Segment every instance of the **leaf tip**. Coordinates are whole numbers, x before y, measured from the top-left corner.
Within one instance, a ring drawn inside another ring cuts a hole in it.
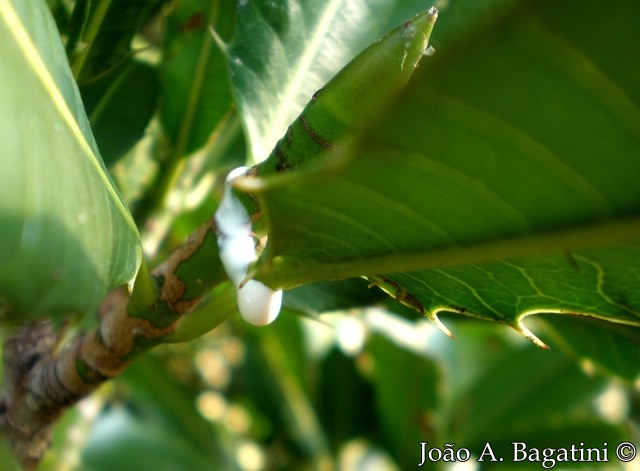
[[[518,321],[513,327],[518,332],[535,344],[538,347],[545,350],[549,350],[551,348],[541,340],[532,332],[524,325],[522,321]]]
[[[430,319],[438,329],[446,335],[453,340],[455,340],[456,336],[445,326],[436,314],[427,315]]]

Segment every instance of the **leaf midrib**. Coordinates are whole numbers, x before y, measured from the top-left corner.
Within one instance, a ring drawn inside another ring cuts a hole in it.
[[[365,258],[342,260],[329,260],[324,263],[315,262],[308,268],[285,254],[266,261],[257,268],[255,277],[271,287],[286,289],[305,283],[316,281],[321,265],[329,266],[334,280],[374,274],[387,274],[457,266],[468,264],[479,264],[498,260],[524,258],[533,255],[542,255],[556,253],[561,250],[577,250],[621,242],[640,239],[640,215],[626,218],[598,220],[582,226],[555,230],[544,233],[526,234],[506,239],[491,240],[466,246],[457,246],[406,253],[383,254],[378,256],[373,255]]]

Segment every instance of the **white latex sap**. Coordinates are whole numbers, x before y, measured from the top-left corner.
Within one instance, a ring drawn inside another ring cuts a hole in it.
[[[246,280],[249,267],[255,261],[257,257],[249,215],[242,204],[235,196],[232,190],[232,180],[247,173],[247,167],[239,167],[230,172],[226,180],[223,199],[214,216],[219,232],[218,238],[219,254],[224,267],[231,281],[237,289],[237,301],[239,310],[244,319],[248,322],[255,325],[266,325],[274,321],[279,312],[282,299],[282,290],[274,291],[257,280]]]

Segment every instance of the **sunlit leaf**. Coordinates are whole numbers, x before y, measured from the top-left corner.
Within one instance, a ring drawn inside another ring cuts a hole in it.
[[[614,443],[637,440],[638,391],[633,384],[638,372],[638,237],[638,82],[633,60],[639,37],[632,6],[524,0],[458,0],[437,2],[443,8],[431,41],[437,54],[424,58],[404,93],[396,94],[405,81],[371,80],[372,64],[407,73],[404,42],[414,32],[409,17],[431,5],[423,0],[239,1],[50,0],[60,31],[29,0],[0,0],[0,294],[16,293],[26,316],[92,310],[113,270],[120,266],[122,284],[135,274],[137,235],[101,164],[57,38],[62,37],[78,74],[97,94],[85,96],[93,126],[119,129],[97,145],[132,143],[131,127],[112,122],[144,110],[116,103],[124,82],[112,81],[131,59],[130,41],[154,6],[163,3],[152,29],[165,35],[158,70],[163,75],[159,119],[164,135],[154,127],[115,170],[132,203],[142,194],[141,226],[153,232],[156,218],[147,218],[166,193],[171,212],[176,193],[209,193],[205,202],[177,215],[156,258],[161,259],[216,210],[215,183],[194,184],[204,173],[245,159],[242,118],[256,158],[295,131],[321,146],[258,166],[239,186],[256,192],[263,206],[251,199],[256,235],[270,236],[255,274],[267,282],[288,287],[281,316],[269,329],[248,326],[235,314],[235,294],[221,268],[215,236],[176,270],[189,299],[205,299],[164,341],[177,342],[140,357],[92,401],[63,418],[42,469],[115,469],[379,469],[380,453],[400,469],[415,469],[420,460],[420,440],[469,448],[476,458],[488,441],[507,463],[484,462],[482,469],[510,469],[514,439],[537,447],[609,444],[611,464]],[[322,91],[314,96],[321,113],[284,131],[304,103],[354,54],[396,23],[396,45],[343,82],[341,98],[326,106]],[[526,313],[548,313],[526,324],[553,348],[544,352],[500,326],[460,316],[468,314],[516,326]],[[441,314],[459,340],[440,335],[415,309],[429,315]],[[315,124],[343,124],[336,117],[348,119],[329,140]],[[158,164],[160,178],[152,185],[141,162]],[[191,178],[176,178],[175,161],[194,171]],[[132,74],[145,99],[148,74]],[[36,225],[44,211],[60,222]],[[541,462],[517,463],[517,469],[541,469]],[[627,379],[626,383],[597,375],[602,370]],[[290,144],[305,151],[305,140],[293,137]],[[449,469],[442,463],[429,463],[424,469]],[[400,305],[371,284],[380,286],[405,305]],[[416,45],[411,53],[421,58],[424,45]],[[24,36],[36,44],[26,54]],[[588,313],[608,320],[575,318]],[[0,464],[11,469],[2,448]],[[584,470],[592,463],[572,463]]]
[[[424,2],[407,2],[359,0],[333,0],[327,2],[278,0],[269,2],[239,2],[237,32],[227,50],[230,78],[250,142],[251,157],[256,161],[263,160],[314,93],[343,66],[370,42],[394,25],[389,25],[390,18],[398,18],[398,12],[413,14],[425,7]]]
[[[4,72],[0,74],[0,146],[3,156],[0,160],[0,238],[0,291],[4,308],[13,319],[28,319],[38,316],[93,312],[109,288],[130,282],[136,274],[140,259],[137,231],[125,206],[105,170],[92,136],[84,110],[54,23],[44,2],[28,2],[1,0],[0,5],[0,53]]]

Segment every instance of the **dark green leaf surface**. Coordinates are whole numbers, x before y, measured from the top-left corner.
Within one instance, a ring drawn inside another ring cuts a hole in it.
[[[257,192],[271,227],[268,250],[257,270],[258,277],[271,285],[288,287],[311,281],[369,274],[397,299],[431,316],[445,309],[511,324],[534,339],[520,322],[525,315],[540,312],[577,313],[634,325],[640,324],[640,298],[637,293],[640,226],[640,158],[640,87],[624,57],[634,57],[639,31],[632,19],[633,8],[619,3],[604,10],[594,1],[575,6],[521,1],[512,8],[478,20],[478,27],[455,42],[435,46],[443,52],[423,61],[406,90],[355,143],[317,156],[315,168],[268,177],[245,185]],[[608,40],[592,33],[596,27]]]
[[[505,462],[484,463],[487,469],[504,469],[505,463],[512,462],[514,441],[527,443],[527,447],[552,448],[579,446],[603,448],[606,442],[611,453],[611,445],[628,438],[623,422],[603,417],[596,407],[598,395],[606,391],[607,383],[602,377],[585,375],[573,360],[558,350],[542,351],[531,346],[516,342],[502,346],[498,357],[485,362],[484,357],[478,360],[483,363],[481,372],[469,383],[453,389],[457,392],[450,400],[445,422],[449,424],[447,442],[454,442],[470,449],[477,458],[489,442],[496,457],[503,457]],[[466,339],[459,358],[468,358],[468,354],[484,344],[484,351],[492,346],[476,336]],[[533,469],[532,463],[521,463],[517,469]],[[459,325],[465,336],[474,331]],[[449,363],[447,371],[455,371],[455,363]],[[608,406],[625,407],[621,402],[614,402]]]
[[[69,23],[69,33],[66,47],[71,59],[72,69],[79,83],[95,80],[113,68],[117,66],[131,55],[131,42],[134,36],[153,12],[157,9],[162,0],[77,0],[75,4]]]
[[[552,345],[555,341],[582,363],[586,359],[596,363],[588,363],[587,366],[595,366],[600,370],[620,377],[632,384],[640,374],[640,327],[609,323],[596,319],[583,318],[579,319],[560,316],[541,316],[536,324],[536,328],[540,324],[541,332],[548,337]]]
[[[474,460],[479,457],[486,443],[490,444],[496,457],[503,457],[505,462],[485,463],[486,469],[507,469],[513,455],[513,441],[522,441],[530,447],[569,447],[573,444],[602,448],[605,441],[611,454],[611,444],[630,439],[624,414],[628,400],[619,384],[593,373],[585,374],[571,358],[558,349],[543,351],[529,343],[491,325],[468,319],[451,320],[460,335],[460,342],[453,342],[441,336],[426,334],[430,329],[420,329],[421,333],[411,340],[412,323],[395,320],[390,315],[370,339],[366,350],[371,356],[379,416],[385,432],[382,441],[403,469],[413,469],[420,461],[420,447],[415,443],[425,440],[430,447],[442,447],[447,443],[470,449]],[[448,469],[433,462],[429,469]],[[512,469],[528,468],[532,463],[523,463]]]
[[[349,309],[355,306],[369,306],[381,301],[386,296],[380,290],[374,289],[363,279],[355,278],[334,282],[320,282],[301,286],[284,293],[283,305],[294,311],[313,316],[325,312]]]
[[[606,382],[601,378],[590,378],[581,371],[574,361],[558,351],[546,352],[528,346],[510,347],[508,356],[504,354],[480,376],[457,398],[460,402],[452,410],[450,420],[451,433],[459,443],[484,444],[489,433],[494,441],[506,441],[547,430],[550,422],[555,419],[556,428],[560,430],[566,427],[573,428],[582,423],[586,425],[595,419],[593,412],[593,398],[605,388]],[[501,428],[490,431],[490,424],[502,424]]]
[[[189,0],[177,3],[168,20],[163,54],[164,58],[160,69],[163,100],[161,104],[160,116],[164,128],[179,157],[192,152],[205,144],[216,126],[231,109],[231,94],[223,55],[214,42],[209,27],[213,27],[218,33],[226,37],[232,25],[235,12],[234,2],[215,0]]]
[[[117,67],[98,79],[82,86],[80,90],[91,125],[105,164],[110,167],[141,138],[151,118],[155,112],[159,96],[159,83],[156,69],[150,65],[131,59],[127,59]]]
[[[11,319],[24,320],[44,315],[57,316],[73,313],[93,313],[109,288],[131,282],[141,260],[137,231],[126,208],[104,168],[95,143],[56,28],[45,3],[2,0],[0,4],[0,55],[5,73],[0,73],[0,187],[0,297]]]
[[[374,363],[374,380],[376,388],[376,404],[385,435],[385,441],[403,469],[411,469],[419,463],[417,442],[424,441],[433,442],[436,412],[441,406],[438,393],[441,388],[441,373],[435,363],[430,359],[421,357],[394,344],[382,337],[376,336],[370,340],[368,347]]]

